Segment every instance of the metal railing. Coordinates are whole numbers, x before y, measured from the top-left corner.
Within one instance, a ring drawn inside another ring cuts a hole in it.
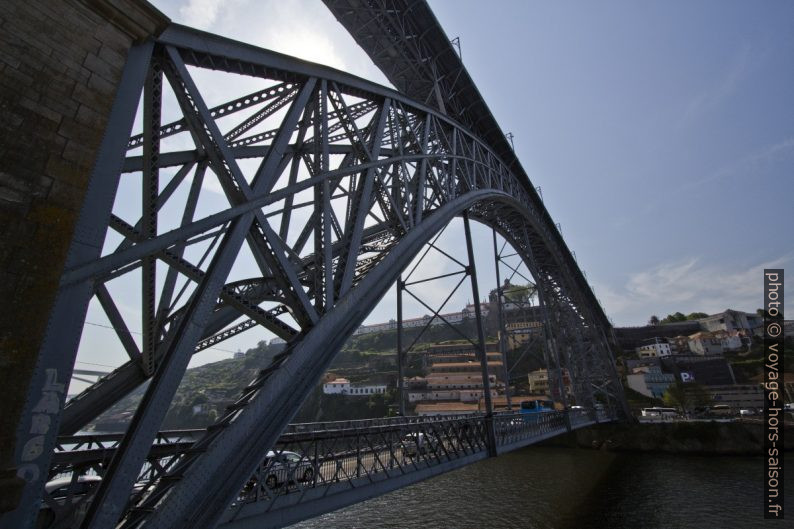
[[[531,414],[502,413],[489,417],[482,413],[451,416],[427,417],[414,416],[327,422],[290,424],[274,448],[262,456],[262,461],[241,490],[226,519],[231,519],[252,504],[259,504],[259,511],[281,508],[281,498],[290,497],[290,505],[307,501],[321,494],[334,494],[384,480],[401,477],[411,481],[409,474],[433,474],[488,456],[488,428],[493,428],[497,449],[507,451],[578,428],[614,419],[606,410],[574,410]],[[124,433],[109,433],[64,436],[59,438],[49,480],[68,478],[69,485],[55,498],[46,490],[43,503],[50,511],[48,527],[68,526],[90,497],[80,486],[87,476],[102,476]],[[139,473],[130,501],[131,509],[142,500],[159,480],[168,478],[168,472],[207,430],[165,430],[158,434],[144,465]]]

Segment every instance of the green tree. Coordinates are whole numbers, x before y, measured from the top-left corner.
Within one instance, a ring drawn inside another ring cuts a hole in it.
[[[661,323],[670,323],[681,322],[686,321],[687,317],[680,312],[673,313],[675,314],[670,314],[661,321]]]
[[[653,315],[649,318],[648,324],[652,326],[659,325],[660,321],[658,317],[659,316]]]
[[[684,384],[680,382],[674,382],[665,392],[661,398],[666,406],[678,408],[686,412],[699,407],[706,407],[712,405],[712,399],[708,391],[699,384],[693,383]]]
[[[520,303],[526,303],[537,293],[537,287],[532,284],[528,284],[524,285],[512,285],[504,288],[503,294],[506,301]]]
[[[682,384],[677,382],[670,385],[664,393],[662,399],[666,406],[680,409],[686,411],[688,407],[688,402],[686,393]]]
[[[695,320],[704,318],[708,317],[708,314],[701,312],[695,312],[688,314],[686,317],[687,320]]]

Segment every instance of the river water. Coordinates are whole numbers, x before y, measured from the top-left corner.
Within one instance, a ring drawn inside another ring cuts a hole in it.
[[[365,502],[294,525],[291,529],[376,529],[383,528],[464,529],[509,528],[544,529],[714,528],[719,529],[784,527],[784,521],[764,521],[762,512],[763,460],[759,458],[680,456],[657,454],[616,453],[568,448],[532,447],[486,460]],[[794,516],[794,458],[788,453],[785,485],[789,525]]]

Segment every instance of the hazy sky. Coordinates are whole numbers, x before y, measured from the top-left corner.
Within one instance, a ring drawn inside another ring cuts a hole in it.
[[[762,268],[789,267],[794,259],[794,209],[794,1],[663,1],[500,1],[496,2],[437,0],[429,2],[449,37],[461,38],[463,62],[503,130],[512,132],[518,157],[535,185],[541,187],[545,203],[615,325],[639,325],[653,314],[700,311],[712,313],[728,308],[752,311],[761,306]],[[156,0],[152,3],[177,22],[342,69],[385,85],[385,78],[319,0],[278,1],[252,0]],[[371,322],[394,318],[393,292],[367,320]],[[493,281],[492,257],[482,252],[481,282]],[[227,349],[252,347],[259,338],[249,335],[222,345]],[[451,301],[448,310],[458,310],[471,296],[463,291]],[[490,233],[479,228],[476,243],[490,248]],[[211,90],[224,95],[227,85],[215,84]],[[450,240],[459,240],[462,234],[451,227]],[[413,305],[414,317],[427,312]],[[242,95],[235,89],[228,98]]]
[[[497,2],[497,9],[480,2],[430,2],[449,37],[461,36],[464,63],[504,131],[513,131],[518,155],[534,183],[542,187],[546,205],[589,277],[608,314],[619,325],[644,323],[652,313],[663,315],[676,310],[714,312],[730,307],[751,311],[760,306],[763,267],[790,267],[794,253],[794,178],[794,2],[700,1],[688,2],[649,1],[557,2]]]

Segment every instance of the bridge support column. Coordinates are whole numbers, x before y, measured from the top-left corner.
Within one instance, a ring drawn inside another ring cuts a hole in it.
[[[484,327],[481,310],[479,292],[477,281],[476,267],[474,257],[468,213],[464,211],[463,215],[465,236],[466,240],[468,261],[468,271],[470,276],[475,308],[476,323],[478,336],[480,360],[482,373],[484,399],[486,406],[486,414],[485,418],[486,432],[488,442],[489,454],[492,458],[496,456],[496,442],[493,421],[493,408],[487,362],[487,356],[485,344]]]
[[[501,282],[500,267],[501,256],[497,248],[496,230],[494,228],[492,232],[496,279],[497,301],[497,313],[499,332],[499,338],[498,342],[502,361],[503,371],[506,386],[505,391],[506,401],[508,410],[512,410],[512,405],[510,391],[510,382],[509,371],[507,363],[506,342],[506,328],[502,305],[503,290]]]
[[[402,339],[403,331],[402,294],[404,288],[404,284],[402,280],[402,276],[399,276],[397,283],[397,352],[398,374],[398,391],[397,393],[399,416],[405,416],[404,372],[405,356],[403,349]]]

